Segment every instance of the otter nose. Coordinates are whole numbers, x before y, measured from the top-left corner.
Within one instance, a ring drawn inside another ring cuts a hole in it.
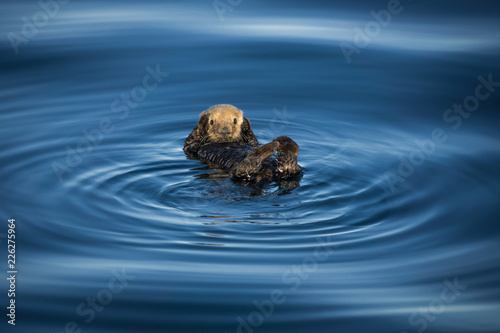
[[[224,127],[221,132],[221,134],[225,134],[223,135],[229,134],[229,132],[227,128],[228,127]]]

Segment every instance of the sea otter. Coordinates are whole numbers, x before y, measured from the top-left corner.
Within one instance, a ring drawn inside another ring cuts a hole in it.
[[[184,145],[184,151],[188,156],[197,158],[205,162],[210,162],[228,171],[230,176],[235,179],[254,182],[258,185],[264,185],[270,182],[288,179],[301,175],[301,168],[297,162],[299,147],[293,140],[286,136],[279,136],[271,142],[260,146],[256,137],[252,131],[250,121],[244,117],[241,110],[231,105],[223,104],[213,106],[200,114],[200,118],[197,125],[187,138]],[[277,158],[272,157],[277,151]]]

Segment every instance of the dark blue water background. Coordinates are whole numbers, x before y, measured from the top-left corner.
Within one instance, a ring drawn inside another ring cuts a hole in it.
[[[481,77],[500,82],[499,9],[492,1],[404,1],[386,26],[373,30],[368,43],[360,41],[348,64],[339,45],[354,45],[355,31],[374,20],[369,11],[387,10],[387,1],[337,3],[245,0],[227,5],[221,19],[211,1],[145,1],[99,2],[74,0],[64,5],[45,24],[36,0],[1,4],[0,117],[2,276],[7,273],[7,218],[16,218],[17,262],[16,327],[6,324],[7,282],[2,278],[1,332],[276,332],[498,332],[500,328],[500,192],[499,87],[479,87],[480,100],[474,96]],[[244,111],[262,144],[279,135],[290,135],[300,146],[299,163],[306,169],[300,181],[271,186],[255,197],[250,187],[234,183],[226,176],[184,156],[182,145],[203,110],[219,102],[233,104]],[[34,14],[42,25],[14,50],[8,36],[23,36],[23,16],[32,22]],[[475,110],[462,115],[446,110],[465,101]]]

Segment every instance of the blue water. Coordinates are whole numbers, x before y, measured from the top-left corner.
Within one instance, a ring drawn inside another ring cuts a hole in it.
[[[7,218],[16,219],[16,326],[7,323],[7,279],[0,284],[2,298],[1,332],[496,332],[500,331],[500,115],[500,84],[483,85],[485,81],[500,82],[499,6],[490,1],[402,1],[396,15],[355,45],[356,29],[375,21],[370,11],[388,10],[386,1],[352,1],[346,4],[290,1],[234,1],[218,14],[212,1],[168,1],[84,2],[74,0],[55,9],[45,22],[36,0],[0,5],[0,64],[1,258],[2,276],[7,276]],[[204,109],[223,102],[242,108],[261,144],[286,134],[300,145],[299,163],[305,170],[301,180],[267,187],[256,196],[253,187],[231,181],[226,174],[186,158],[181,147]],[[37,33],[22,27],[35,16],[39,20]],[[340,45],[358,48],[347,62]],[[461,114],[446,110],[466,102]]]

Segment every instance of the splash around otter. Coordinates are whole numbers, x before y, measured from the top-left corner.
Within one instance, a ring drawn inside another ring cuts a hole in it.
[[[280,136],[272,141],[261,146],[251,128],[250,121],[244,117],[241,110],[231,105],[223,104],[213,106],[201,113],[198,123],[185,141],[184,152],[190,157],[194,157],[206,163],[212,163],[223,169],[227,170],[232,178],[256,183],[261,186],[274,181],[278,181],[300,176],[302,168],[297,163],[299,147],[293,140],[286,136]],[[272,157],[277,152],[277,158]]]

